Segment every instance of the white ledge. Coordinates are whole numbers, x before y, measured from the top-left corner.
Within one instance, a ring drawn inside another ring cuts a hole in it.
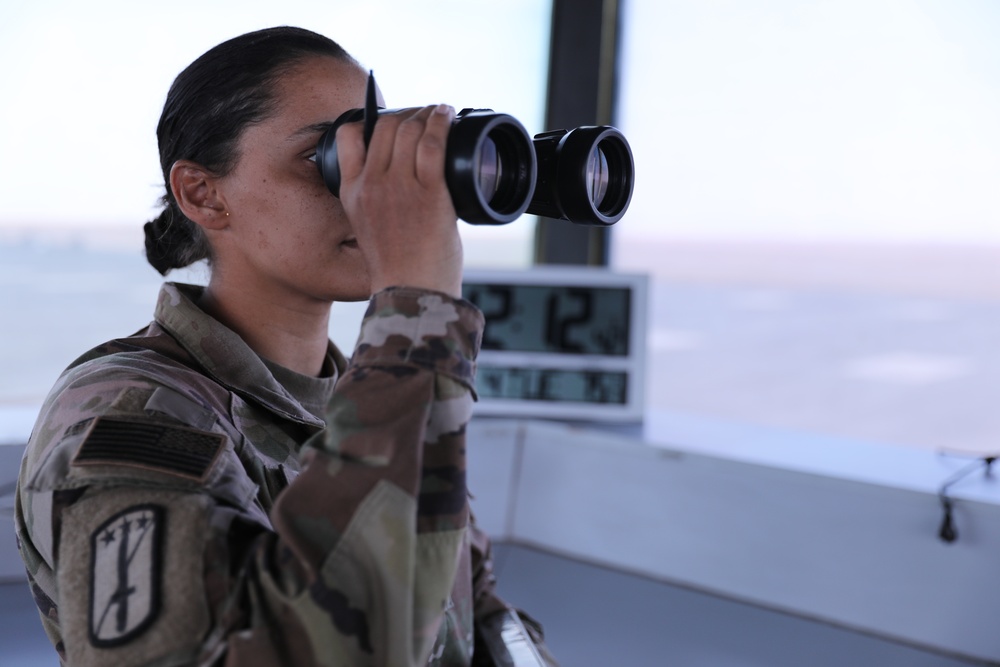
[[[936,494],[944,482],[983,456],[935,452],[925,449],[827,435],[819,433],[779,428],[670,411],[650,411],[643,425],[630,427],[612,427],[600,425],[577,425],[582,428],[605,431],[633,438],[639,443],[669,450],[693,452],[729,460],[899,489]],[[1000,505],[1000,474],[993,476],[977,470],[948,488],[948,496]]]
[[[993,620],[1000,616],[1000,571],[995,564],[1000,547],[1000,490],[995,480],[977,471],[948,490],[955,502],[956,542],[946,544],[937,535],[944,514],[937,495],[941,485],[971,461],[919,450],[661,412],[633,428],[518,420],[474,420],[470,428],[469,469],[474,511],[485,529],[496,537],[612,568],[643,575],[950,654],[991,662],[1000,660],[1000,640]]]

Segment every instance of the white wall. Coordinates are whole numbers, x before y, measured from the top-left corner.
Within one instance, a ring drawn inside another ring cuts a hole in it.
[[[959,540],[949,545],[936,538],[941,515],[935,484],[925,477],[925,467],[934,454],[899,449],[893,468],[881,482],[870,471],[866,482],[830,468],[831,474],[701,453],[683,446],[664,447],[671,435],[666,431],[655,442],[551,423],[482,420],[473,423],[470,435],[470,486],[476,498],[473,507],[482,523],[494,536],[591,562],[676,583],[929,648],[980,659],[1000,660],[1000,639],[995,630],[1000,613],[1000,569],[995,566],[1000,549],[1000,505],[995,488],[973,481],[956,488]],[[873,452],[872,462],[886,461],[886,452]],[[940,480],[949,476],[948,464],[941,463]],[[815,444],[804,439],[798,443],[803,451]],[[861,451],[845,441],[845,453]],[[907,467],[913,471],[910,482],[905,481]],[[776,443],[788,434],[774,433]],[[766,445],[758,431],[757,445]],[[818,448],[837,444],[826,440]]]

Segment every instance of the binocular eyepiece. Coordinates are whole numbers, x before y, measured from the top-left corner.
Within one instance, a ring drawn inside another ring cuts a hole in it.
[[[525,213],[566,220],[580,224],[608,226],[617,222],[628,208],[634,185],[634,164],[630,147],[622,133],[610,126],[587,126],[538,134],[532,139],[516,118],[486,109],[464,109],[456,115],[449,133],[446,149],[445,177],[458,217],[472,224],[505,225]],[[345,122],[363,120],[373,123],[365,109],[354,109],[345,113],[324,133],[317,146],[316,163],[329,190],[339,197],[340,171],[335,140],[336,129]],[[377,114],[392,112],[381,108]]]

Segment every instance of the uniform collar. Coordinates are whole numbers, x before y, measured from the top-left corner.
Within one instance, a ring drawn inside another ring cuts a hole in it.
[[[322,427],[324,423],[303,406],[277,379],[261,358],[251,350],[239,335],[201,310],[196,304],[204,289],[200,286],[166,282],[161,288],[154,316],[157,323],[173,336],[178,342],[216,381],[245,398],[251,400],[284,417],[305,424]],[[347,362],[331,341],[328,350],[339,375],[344,369]]]

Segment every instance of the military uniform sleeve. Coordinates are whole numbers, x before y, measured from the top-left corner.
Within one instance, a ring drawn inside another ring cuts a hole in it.
[[[280,494],[269,516],[261,515],[254,485],[242,478],[232,439],[192,412],[187,425],[143,414],[142,405],[149,405],[148,385],[120,388],[116,412],[67,427],[66,422],[43,424],[41,436],[59,443],[42,452],[23,494],[23,526],[51,521],[51,531],[23,529],[21,540],[44,620],[65,664],[82,665],[290,665],[304,666],[425,665],[439,634],[455,581],[468,557],[468,495],[465,482],[465,431],[473,401],[474,365],[483,326],[482,314],[471,304],[432,292],[393,287],[372,297],[354,354],[330,401],[326,429],[303,445],[302,470]],[[100,385],[95,378],[63,396],[82,401]],[[162,394],[155,404],[170,410],[177,398]],[[55,582],[48,579],[45,562],[56,562]],[[67,478],[48,479],[54,470],[70,470]]]
[[[340,636],[322,649],[333,651],[328,664],[426,665],[450,597],[463,548],[467,548],[468,494],[465,482],[465,428],[471,415],[475,355],[481,339],[482,314],[470,304],[435,293],[397,288],[378,293],[371,301],[353,358],[330,406],[327,431],[309,443],[308,468],[280,498],[273,514],[274,527],[282,537],[281,550],[304,568],[301,581],[308,582],[308,603],[302,612],[306,620],[316,616],[332,622]],[[272,607],[287,605],[287,593],[297,593],[294,586],[281,592],[275,589]]]

